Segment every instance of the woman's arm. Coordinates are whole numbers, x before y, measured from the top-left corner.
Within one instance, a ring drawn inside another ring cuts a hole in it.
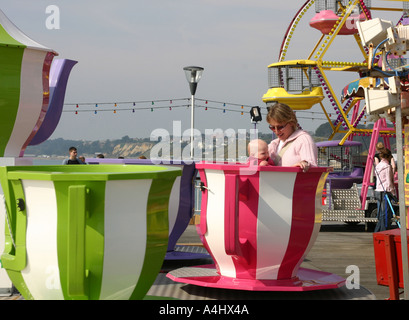
[[[391,159],[391,164],[393,175],[397,172],[397,166],[395,161],[393,157]]]
[[[301,160],[301,161],[296,164],[295,166],[299,166],[304,170],[302,171],[307,171],[311,167],[316,167],[317,165],[318,151],[314,141],[313,141],[312,137],[308,134],[301,136],[297,139],[300,139],[299,144],[300,144],[299,151],[299,156]]]

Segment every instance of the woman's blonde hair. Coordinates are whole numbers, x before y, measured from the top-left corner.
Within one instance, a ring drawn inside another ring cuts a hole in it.
[[[382,142],[378,142],[376,145],[376,148],[379,153],[380,158],[384,158],[388,160],[391,160],[392,156],[391,151],[385,147],[383,143]]]
[[[379,151],[385,148],[383,143],[382,142],[378,142],[376,145],[376,149]]]
[[[296,130],[298,126],[298,121],[294,112],[288,105],[280,103],[275,103],[268,108],[268,113],[266,119],[268,123],[272,120],[276,121],[276,122],[284,124],[285,123],[290,123],[293,127],[294,130]]]

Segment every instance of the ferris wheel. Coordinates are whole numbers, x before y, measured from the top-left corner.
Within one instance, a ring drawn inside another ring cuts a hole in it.
[[[378,47],[373,47],[373,41],[361,40],[362,25],[370,23],[368,28],[387,23],[372,16],[372,11],[396,11],[400,17],[397,22],[397,26],[409,25],[408,10],[408,2],[403,1],[401,8],[377,7],[371,7],[371,0],[307,0],[297,12],[286,31],[280,48],[278,61],[268,66],[269,89],[264,95],[262,99],[268,106],[276,102],[286,103],[294,110],[307,110],[318,104],[321,108],[332,129],[332,134],[328,137],[331,141],[336,133],[342,133],[343,137],[338,144],[342,146],[347,139],[352,140],[355,135],[363,135],[372,136],[365,167],[372,168],[376,142],[383,136],[385,147],[390,148],[389,138],[396,136],[395,123],[393,127],[388,127],[386,121],[388,117],[393,122],[393,109],[389,108],[376,113],[373,128],[359,128],[360,121],[369,114],[373,117],[373,112],[369,112],[370,101],[369,94],[380,94],[384,96],[374,96],[373,101],[390,97],[387,88],[392,87],[393,82],[388,82],[383,73],[392,72],[406,64],[406,60],[401,56],[407,52],[404,51],[386,56],[384,50],[380,56],[377,51]],[[293,39],[301,22],[314,7],[315,15],[309,21],[309,26],[320,31],[320,36],[308,55],[302,59],[292,60],[286,60],[287,55],[292,46]],[[323,59],[332,48],[334,41],[337,37],[351,37],[355,46],[359,49],[360,55],[352,55],[355,61],[351,62],[331,61]],[[354,73],[357,79],[343,86],[341,98],[337,97],[327,75],[329,71]],[[365,170],[360,197],[363,209],[370,183],[370,177],[372,170]],[[408,75],[399,78],[400,84],[400,90],[408,92]],[[329,111],[322,103],[326,97],[329,101]],[[372,76],[376,70],[382,75],[378,78]],[[331,113],[335,114],[335,120],[331,119]],[[409,41],[409,28],[406,35]],[[389,4],[395,1],[385,1]],[[382,90],[371,90],[378,88]]]
[[[340,144],[356,135],[372,135],[374,129],[363,128],[357,128],[362,119],[367,117],[364,89],[369,86],[388,85],[387,83],[369,83],[369,78],[364,77],[368,70],[368,57],[372,52],[364,43],[360,37],[358,30],[357,23],[372,20],[372,11],[396,11],[400,17],[398,23],[405,22],[408,10],[408,2],[403,1],[402,8],[371,7],[371,0],[307,0],[296,13],[285,33],[279,52],[278,61],[268,66],[268,74],[269,88],[262,99],[268,106],[272,103],[279,102],[285,103],[295,110],[307,110],[316,104],[320,105],[323,112],[332,129],[331,140],[337,132],[344,134]],[[285,60],[293,45],[293,40],[303,20],[307,19],[307,13],[315,9],[315,15],[309,21],[309,26],[320,31],[320,35],[308,55],[296,60]],[[353,42],[359,50],[360,54],[352,57],[355,61],[348,62],[330,60],[325,60],[326,54],[331,51],[334,41],[338,37],[353,37]],[[338,72],[349,72],[356,76],[356,80],[346,84],[341,91],[337,87],[337,92],[342,91],[342,95],[338,97],[326,74],[331,71]],[[371,119],[376,123],[376,132],[386,140],[386,145],[389,145],[389,138],[395,134],[394,129],[386,126],[387,114],[378,121],[379,117]],[[402,57],[392,57],[387,60],[383,67],[384,70],[390,70],[405,63]],[[326,97],[329,101],[326,108],[323,103]],[[375,64],[379,59],[379,66],[382,61],[375,55]],[[404,88],[407,83],[402,83]],[[330,118],[335,114],[335,119]]]

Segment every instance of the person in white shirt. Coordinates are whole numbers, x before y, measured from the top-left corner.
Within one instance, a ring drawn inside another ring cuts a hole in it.
[[[376,178],[377,176],[376,182],[375,197],[378,202],[378,214],[377,212],[378,221],[376,226],[374,232],[382,231],[390,229],[391,225],[392,211],[388,202],[384,197],[389,197],[390,200],[392,196],[396,197],[396,193],[393,176],[393,169],[391,163],[392,156],[390,151],[384,148],[379,154],[380,158],[380,162],[376,165],[375,170]]]

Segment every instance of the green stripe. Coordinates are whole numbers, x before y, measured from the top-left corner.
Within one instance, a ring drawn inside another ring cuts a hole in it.
[[[138,282],[130,298],[132,300],[142,300],[155,280],[162,266],[166,254],[168,242],[169,223],[168,216],[168,207],[171,190],[176,177],[172,179],[156,179],[152,181],[152,183],[148,199],[147,210],[147,241],[144,262]]]
[[[14,286],[16,287],[26,300],[34,300],[24,281],[21,271],[26,265],[26,228],[27,218],[25,209],[19,210],[17,207],[17,198],[25,199],[22,185],[20,180],[8,181],[6,171],[4,167],[0,167],[0,179],[5,199],[5,204],[7,212],[8,218],[5,223],[5,247],[4,252],[1,257],[2,264]],[[16,250],[13,245],[13,238],[16,245]]]
[[[0,126],[0,156],[4,156],[6,146],[10,138],[15,122],[19,106],[20,92],[20,85],[22,64],[24,49],[6,47],[0,46]]]
[[[89,191],[85,185],[80,185],[78,186],[70,186],[68,189],[68,210],[69,214],[67,227],[68,231],[68,282],[67,280],[69,297],[80,299],[87,298],[88,292],[86,281],[85,254],[85,221],[88,208],[87,205],[87,196]]]
[[[74,166],[66,165],[44,166],[20,166],[8,167],[9,177],[15,179],[35,180],[56,181],[97,181],[120,180],[148,179],[165,178],[172,178],[181,175],[181,168],[169,167],[154,165],[122,165],[112,164],[110,165],[79,165]]]
[[[14,240],[15,247],[9,247],[9,251],[5,251],[2,256],[2,262],[5,268],[17,271],[21,271],[25,268],[27,263],[26,250],[26,239],[27,217],[25,206],[25,202],[24,191],[22,185],[21,180],[11,180],[11,186],[15,197],[13,202],[11,202],[8,210],[10,226],[12,231],[12,235],[9,234]],[[22,203],[22,207],[18,207],[18,203]]]
[[[20,48],[25,49],[27,46],[22,43],[21,43],[8,34],[8,33],[1,24],[0,27],[0,45],[11,47],[16,47]]]
[[[62,289],[65,300],[78,299],[85,299],[98,300],[100,294],[103,268],[104,236],[104,226],[105,182],[95,182],[91,181],[74,183],[76,182],[54,182],[56,192],[58,216],[57,221],[57,243],[59,270]],[[70,295],[68,291],[68,282],[76,279],[68,277],[69,264],[73,262],[69,258],[69,253],[70,237],[68,229],[70,215],[69,212],[69,204],[71,200],[68,196],[70,186],[83,186],[89,190],[85,204],[85,265],[84,276],[86,276],[84,285],[85,289],[84,295]]]

